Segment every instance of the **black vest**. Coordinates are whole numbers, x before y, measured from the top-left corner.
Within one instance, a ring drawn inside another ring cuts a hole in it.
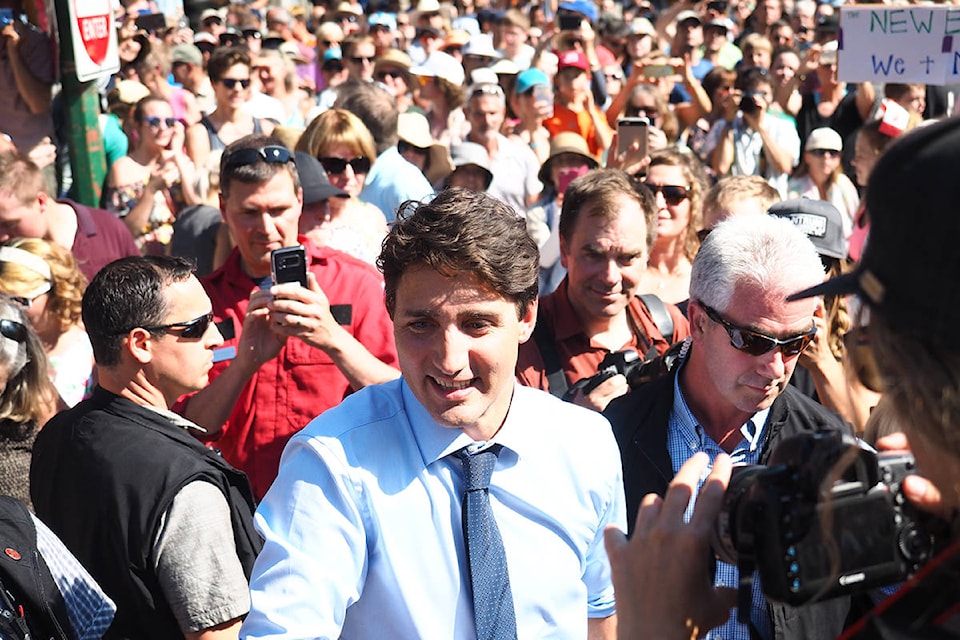
[[[0,581],[5,589],[12,596],[13,604],[23,608],[23,616],[26,620],[32,637],[38,640],[44,640],[48,638],[65,639],[75,638],[70,622],[65,602],[55,582],[47,565],[38,552],[35,526],[27,508],[17,500],[7,496],[0,496],[0,547],[3,551],[0,555]]]
[[[105,638],[166,638],[183,636],[161,589],[150,559],[160,520],[181,488],[195,480],[207,481],[220,489],[229,504],[236,551],[248,579],[262,542],[253,527],[254,501],[246,475],[227,464],[217,452],[207,448],[163,415],[97,387],[92,398],[54,417],[41,431],[35,444],[31,472],[31,495],[37,513],[90,572],[117,605],[117,615]]]

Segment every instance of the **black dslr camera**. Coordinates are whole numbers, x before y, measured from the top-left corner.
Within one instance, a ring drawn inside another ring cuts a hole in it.
[[[598,373],[593,376],[579,380],[564,393],[563,400],[572,401],[577,391],[581,391],[583,395],[587,395],[603,382],[618,373],[623,375],[632,389],[672,371],[678,360],[683,357],[682,350],[685,343],[681,341],[673,345],[661,356],[656,356],[655,350],[651,359],[643,360],[635,350],[626,350],[608,353],[598,367]]]
[[[758,96],[762,95],[762,92],[756,91],[748,91],[743,93],[740,103],[740,110],[745,114],[754,114],[760,112],[760,105],[757,101]]]
[[[900,582],[917,570],[947,541],[946,524],[918,510],[906,501],[900,488],[903,478],[916,469],[911,454],[879,454],[861,448],[853,437],[834,432],[818,432],[786,438],[771,454],[768,466],[735,467],[714,532],[713,549],[721,560],[738,566],[740,578],[740,612],[749,616],[749,590],[755,567],[759,572],[764,592],[772,600],[797,605]]]

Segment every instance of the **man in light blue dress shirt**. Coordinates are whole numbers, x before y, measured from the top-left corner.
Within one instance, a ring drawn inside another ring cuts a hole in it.
[[[465,484],[460,462],[452,453],[499,445],[488,496],[505,551],[518,638],[614,638],[615,630],[614,594],[602,536],[606,526],[626,527],[619,452],[606,419],[514,381],[518,345],[530,337],[537,316],[538,254],[521,221],[504,204],[482,193],[450,188],[398,221],[386,240],[380,260],[386,283],[386,304],[393,320],[403,379],[358,391],[311,423],[291,440],[283,454],[279,476],[257,511],[256,524],[266,541],[251,580],[252,609],[241,631],[242,638],[475,638],[474,606],[461,522],[461,502]]]

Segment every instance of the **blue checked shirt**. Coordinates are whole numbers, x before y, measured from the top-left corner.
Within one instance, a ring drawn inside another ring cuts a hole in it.
[[[100,640],[112,622],[116,609],[114,604],[85,569],[56,536],[37,517],[33,518],[37,535],[37,548],[48,567],[64,599],[69,619],[74,631],[71,635],[79,640]]]
[[[685,462],[697,452],[704,451],[710,458],[710,465],[698,483],[698,491],[712,467],[713,460],[724,451],[700,426],[687,405],[680,388],[678,374],[674,381],[674,400],[669,419],[667,445],[675,475]],[[769,413],[768,409],[756,413],[741,427],[742,439],[730,454],[734,466],[758,464],[765,434],[764,427]],[[759,581],[759,575],[755,573],[752,589],[751,622],[763,638],[769,639],[773,637],[772,627],[766,604]],[[737,609],[733,608],[728,622],[705,635],[708,640],[750,640],[750,630],[748,626],[737,621]],[[737,567],[717,560],[715,585],[737,588],[739,576]],[[688,522],[692,513],[695,494],[684,517]]]

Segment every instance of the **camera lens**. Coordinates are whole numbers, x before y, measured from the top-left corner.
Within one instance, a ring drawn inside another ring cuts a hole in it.
[[[738,546],[738,533],[742,531],[751,531],[752,528],[743,529],[743,524],[747,514],[749,500],[743,499],[754,485],[755,480],[760,473],[766,471],[767,467],[760,465],[747,465],[733,468],[729,484],[723,499],[723,504],[715,524],[712,540],[712,548],[720,560],[729,564],[736,565],[741,550]]]

